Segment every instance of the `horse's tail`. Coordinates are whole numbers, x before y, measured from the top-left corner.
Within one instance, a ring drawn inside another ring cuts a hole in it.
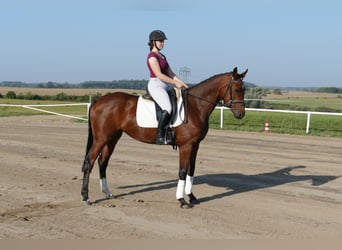
[[[84,162],[82,168],[82,172],[86,172],[88,171],[90,166],[89,165],[89,152],[91,147],[93,143],[93,136],[91,123],[90,116],[91,109],[94,103],[92,102],[89,107],[88,112],[88,136],[86,150]]]
[[[90,116],[91,109],[94,103],[91,103],[89,107],[88,114],[88,137],[86,151],[86,157],[87,157],[91,147],[93,143],[93,138],[92,127],[91,123]]]

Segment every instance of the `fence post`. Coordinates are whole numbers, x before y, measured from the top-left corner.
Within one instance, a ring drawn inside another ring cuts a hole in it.
[[[89,121],[89,113],[92,101],[92,95],[89,95],[89,103],[87,105],[87,118]]]
[[[90,109],[91,103],[87,103],[87,119],[89,119],[89,111]]]
[[[224,118],[224,111],[223,113],[224,107],[220,107],[221,111],[220,112],[220,128],[222,129],[223,128]]]
[[[311,112],[308,112],[307,114],[307,118],[306,133],[308,134],[309,133],[310,123],[311,116]]]

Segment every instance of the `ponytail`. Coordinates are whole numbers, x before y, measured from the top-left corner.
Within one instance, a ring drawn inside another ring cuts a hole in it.
[[[152,41],[150,41],[149,40],[148,45],[150,49],[151,52],[153,48],[154,46],[154,45]]]

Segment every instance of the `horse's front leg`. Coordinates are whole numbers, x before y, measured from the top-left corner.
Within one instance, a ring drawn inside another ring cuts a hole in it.
[[[191,145],[180,147],[180,158],[179,177],[176,194],[176,198],[180,203],[181,208],[191,208],[195,204],[199,203],[197,199],[193,194],[192,189],[194,177],[195,165],[196,157],[198,149],[198,144],[194,145]],[[190,204],[184,200],[184,193],[189,196]]]
[[[199,142],[198,144],[194,144],[192,147],[190,157],[190,166],[187,173],[185,189],[185,194],[188,195],[190,203],[191,204],[198,204],[200,203],[196,197],[194,195],[192,190],[194,179],[195,167],[197,154],[199,147]]]

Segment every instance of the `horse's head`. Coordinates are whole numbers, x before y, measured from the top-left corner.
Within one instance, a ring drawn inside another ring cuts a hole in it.
[[[239,75],[237,67],[235,67],[232,72],[229,73],[229,78],[228,83],[225,84],[223,89],[221,89],[220,94],[220,98],[221,98],[223,102],[223,106],[225,106],[229,108],[233,113],[235,118],[240,119],[244,117],[245,115],[245,107],[244,98],[245,88],[244,84],[243,79],[246,75],[248,71],[248,69]]]

